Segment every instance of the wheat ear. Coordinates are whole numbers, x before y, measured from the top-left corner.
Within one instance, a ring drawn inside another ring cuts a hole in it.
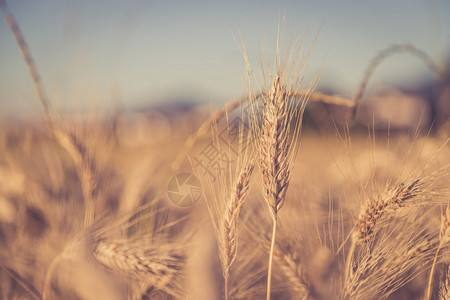
[[[294,251],[289,251],[293,249],[288,249],[288,251],[282,251],[281,249],[276,249],[274,255],[274,259],[280,267],[295,292],[297,293],[297,297],[303,299],[308,299],[309,295],[309,289],[308,285],[305,280],[304,274],[298,254]]]
[[[94,216],[94,193],[96,185],[95,166],[94,161],[88,152],[86,147],[83,142],[78,139],[75,135],[70,135],[57,126],[49,104],[48,98],[46,94],[44,85],[41,77],[32,55],[18,24],[4,0],[0,0],[0,8],[3,12],[7,23],[15,39],[23,58],[27,64],[30,75],[33,80],[38,98],[44,110],[46,123],[50,131],[61,146],[68,152],[75,164],[77,172],[81,182],[83,196],[85,204],[85,218],[84,222],[86,228],[93,224]]]
[[[345,273],[346,281],[351,274],[351,263],[354,252],[357,246],[368,242],[372,237],[379,226],[378,224],[382,219],[386,215],[404,206],[406,201],[416,196],[420,193],[420,188],[422,181],[418,179],[405,183],[403,182],[390,189],[386,195],[376,198],[370,199],[362,209],[359,217],[356,223],[352,236],[352,243],[347,258]]]
[[[97,261],[109,268],[120,272],[128,276],[132,276],[136,278],[145,278],[150,279],[153,286],[170,294],[177,294],[176,283],[176,277],[182,273],[185,259],[183,255],[176,250],[176,245],[171,249],[168,244],[166,250],[157,245],[153,246],[144,245],[141,243],[105,241],[99,241],[96,246],[93,253]]]
[[[254,169],[254,162],[249,162],[241,171],[233,188],[223,216],[221,249],[222,253],[223,274],[225,282],[225,298],[228,299],[228,282],[230,269],[237,256],[238,232],[238,228],[237,224],[239,219],[240,212],[249,192],[250,181],[252,173]]]
[[[269,96],[265,98],[263,117],[263,126],[260,141],[260,166],[262,174],[264,194],[265,199],[271,212],[273,223],[273,227],[270,251],[267,284],[267,299],[270,299],[272,266],[274,249],[276,237],[277,221],[277,215],[285,200],[286,192],[289,184],[290,174],[288,154],[290,146],[288,136],[288,107],[285,87],[281,83],[279,73],[274,78],[271,92]]]

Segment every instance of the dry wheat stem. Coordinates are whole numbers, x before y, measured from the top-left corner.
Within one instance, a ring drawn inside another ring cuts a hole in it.
[[[11,30],[29,70],[30,75],[33,80],[39,100],[44,110],[45,119],[50,131],[55,137],[60,144],[69,154],[74,161],[81,182],[83,195],[85,204],[85,227],[92,225],[94,217],[94,206],[93,193],[95,186],[93,161],[89,156],[82,142],[75,136],[71,136],[59,128],[56,124],[52,115],[42,79],[39,73],[28,46],[25,41],[24,37],[14,17],[9,10],[8,6],[4,0],[0,0],[0,7],[5,15],[5,19]]]
[[[239,228],[238,224],[241,210],[249,193],[252,175],[255,165],[255,160],[251,156],[252,149],[250,148],[251,138],[245,139],[244,127],[240,127],[238,137],[238,156],[235,168],[229,165],[227,170],[228,174],[224,176],[220,176],[215,181],[211,181],[209,177],[206,178],[211,195],[205,196],[207,208],[209,212],[214,230],[216,234],[224,284],[225,297],[227,300],[232,287],[229,284],[231,268],[237,256],[238,248],[238,238]],[[221,148],[218,138],[218,129],[213,121],[212,132],[213,141],[217,148]],[[251,132],[246,132],[250,136]]]
[[[197,130],[193,134],[189,136],[178,155],[174,160],[171,165],[171,169],[174,171],[178,171],[188,151],[191,150],[197,140],[208,132],[212,126],[218,122],[221,118],[240,106],[248,100],[248,96],[245,95],[235,100],[228,102],[225,107],[214,112],[207,120],[203,122]],[[262,93],[260,93],[255,96],[258,98],[262,96]]]
[[[48,123],[52,122],[49,105],[42,80],[40,75],[37,69],[35,62],[32,57],[28,47],[26,43],[22,33],[14,17],[11,13],[7,5],[5,0],[0,0],[0,7],[5,15],[5,19],[12,32],[13,35],[18,45],[22,55],[28,67],[31,76],[34,82],[37,94],[43,108]]]
[[[54,274],[59,264],[65,260],[70,260],[73,256],[76,248],[84,242],[85,242],[85,238],[84,231],[80,233],[76,234],[74,238],[68,242],[62,252],[57,255],[52,261],[47,271],[44,283],[44,287],[42,295],[43,300],[48,300],[51,289],[51,285]]]
[[[353,100],[349,99],[336,95],[328,95],[324,93],[318,92],[297,92],[293,93],[287,93],[288,97],[291,98],[303,98],[308,97],[310,101],[318,102],[326,104],[330,104],[340,106],[351,108],[355,107],[355,103]]]
[[[450,299],[450,265],[448,264],[444,264],[443,273],[440,280],[438,295],[438,299],[441,300],[446,300]]]
[[[70,135],[54,125],[52,129],[53,134],[60,145],[65,149],[72,159],[76,168],[77,173],[80,180],[84,202],[85,210],[84,227],[86,228],[92,225],[94,221],[94,194],[97,184],[96,167],[95,162],[89,153],[85,145],[77,138],[75,134]]]
[[[271,239],[271,243],[269,255],[268,278],[267,276],[267,291],[266,300],[270,300],[271,296],[271,281],[273,264],[273,260],[275,244],[277,228],[277,217],[276,213],[273,217],[273,229]]]
[[[60,254],[53,260],[48,269],[47,272],[44,284],[44,287],[42,295],[42,299],[45,300],[49,298],[49,296],[51,289],[51,282],[55,271],[57,266],[64,260],[66,259],[65,254],[64,252]]]
[[[213,115],[203,122],[197,130],[193,134],[189,136],[182,148],[182,149],[174,160],[171,165],[171,169],[175,171],[179,170],[187,152],[191,150],[197,140],[207,133],[211,125],[212,124],[218,121],[224,116],[250,100],[255,101],[267,95],[263,92],[259,92],[254,95],[248,96],[244,95],[238,99],[230,101],[225,107],[225,108],[217,110]],[[355,101],[336,95],[328,95],[324,93],[307,91],[302,92],[297,92],[287,93],[287,98],[297,98],[299,99],[307,97],[311,100],[317,102],[352,108],[355,106]]]
[[[441,224],[439,240],[439,244],[437,249],[435,255],[432,266],[430,272],[428,284],[427,288],[426,299],[429,300],[431,299],[433,279],[438,256],[443,246],[444,247],[450,240],[450,208],[448,205],[444,213],[442,214],[441,219]]]
[[[0,268],[5,271],[6,274],[10,277],[14,279],[23,289],[27,291],[29,295],[38,300],[42,299],[42,297],[39,292],[31,283],[29,283],[24,279],[16,272],[14,270],[7,267],[3,265],[0,265]]]
[[[359,85],[359,87],[353,99],[354,104],[352,114],[352,120],[356,117],[357,110],[368,83],[377,66],[381,64],[382,61],[391,56],[398,53],[410,53],[425,63],[429,69],[435,73],[442,79],[444,72],[433,60],[428,54],[410,44],[405,44],[393,45],[379,52],[371,61],[366,69],[364,76]]]

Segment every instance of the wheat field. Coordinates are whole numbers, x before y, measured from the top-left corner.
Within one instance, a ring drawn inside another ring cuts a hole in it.
[[[64,114],[53,109],[24,37],[4,0],[0,0],[0,5],[34,81],[43,112],[40,119],[22,119],[0,125],[0,292],[2,299],[354,299],[450,299],[450,230],[449,165],[450,161],[448,105],[448,68],[435,63],[427,54],[410,44],[393,45],[378,53],[369,64],[353,99],[314,91],[320,77],[318,71],[311,82],[304,82],[310,58],[315,49],[303,47],[301,36],[279,36],[272,59],[264,55],[260,75],[255,75],[243,41],[240,45],[248,75],[246,94],[212,111],[208,106],[156,108],[135,112],[118,109],[112,113],[96,112]],[[399,102],[413,117],[407,125],[399,126],[395,117],[380,125],[381,108],[362,104],[366,87],[377,66],[388,57],[410,53],[437,74],[441,84],[435,119],[426,121],[421,110],[414,115],[410,102]]]

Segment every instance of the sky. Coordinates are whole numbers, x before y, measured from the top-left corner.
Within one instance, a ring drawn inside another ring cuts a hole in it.
[[[119,102],[128,108],[149,106],[167,101],[185,101],[194,100],[221,103],[238,97],[246,92],[246,75],[245,64],[240,48],[242,39],[245,43],[253,68],[257,70],[264,43],[262,27],[269,56],[273,54],[280,19],[284,16],[286,33],[299,33],[308,46],[314,44],[307,75],[311,78],[319,71],[321,76],[318,88],[332,87],[344,96],[351,97],[359,83],[366,67],[377,52],[393,44],[409,42],[427,53],[437,62],[442,64],[450,51],[450,0],[346,1],[256,1],[252,0],[230,1],[205,1],[83,0],[9,0],[8,6],[17,20],[39,69],[52,105],[58,109],[110,108]],[[2,20],[0,24],[0,114],[40,111],[33,84],[25,64],[6,23]],[[373,87],[408,82],[417,82],[432,75],[421,62],[407,55],[401,55],[386,61],[376,72],[369,86]]]

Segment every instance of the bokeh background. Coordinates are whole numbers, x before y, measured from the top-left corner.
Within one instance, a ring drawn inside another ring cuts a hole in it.
[[[329,90],[347,97],[352,97],[368,63],[380,50],[392,44],[408,42],[428,53],[438,64],[445,64],[448,60],[450,40],[450,2],[445,0],[382,1],[186,1],[98,1],[20,0],[7,2],[11,11],[17,19],[39,68],[53,104],[60,109],[110,108],[118,100],[126,108],[142,108],[163,103],[196,102],[224,103],[245,93],[245,64],[239,48],[241,36],[256,69],[263,43],[262,25],[269,54],[273,50],[279,22],[285,16],[285,31],[294,34],[298,32],[311,44],[317,36],[309,69],[311,76],[320,69],[321,77],[318,89]],[[6,23],[1,21],[0,28],[0,111],[2,116],[41,112],[28,71]],[[421,61],[408,55],[399,55],[380,66],[371,81],[369,89],[383,85],[416,86],[426,85],[434,76]]]

